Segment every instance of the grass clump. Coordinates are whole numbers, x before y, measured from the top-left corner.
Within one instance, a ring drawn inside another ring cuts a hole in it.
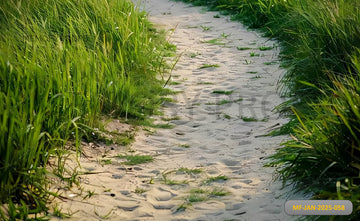
[[[264,51],[271,50],[275,47],[269,46],[261,46],[258,48],[260,51]]]
[[[130,165],[135,165],[144,163],[151,162],[153,161],[153,157],[150,155],[118,155],[117,157],[126,159],[127,161],[123,164]]]
[[[192,169],[181,167],[183,168],[179,168],[178,171],[183,173],[190,174],[199,174],[203,172],[203,170],[198,168],[196,169]]]
[[[205,64],[201,66],[200,69],[206,68],[210,68],[212,67],[216,68],[221,66],[217,64]]]
[[[180,144],[177,146],[185,148],[190,148],[190,145],[188,144]]]
[[[250,50],[254,48],[246,47],[239,47],[238,45],[237,49],[242,51],[243,50]]]
[[[174,116],[176,117],[162,117],[161,119],[164,121],[169,121],[180,120],[180,117],[178,116]]]
[[[220,39],[210,39],[212,40],[202,41],[202,43],[206,43],[216,45],[225,45],[225,43],[220,41],[222,40]]]
[[[225,91],[219,90],[215,90],[211,93],[218,94],[230,95],[234,92],[232,91]]]
[[[225,181],[229,179],[227,176],[223,175],[221,175],[214,177],[210,177],[202,183],[207,184],[209,184],[215,182],[221,181]]]
[[[241,119],[246,122],[256,122],[259,121],[255,118],[251,117],[241,116]]]

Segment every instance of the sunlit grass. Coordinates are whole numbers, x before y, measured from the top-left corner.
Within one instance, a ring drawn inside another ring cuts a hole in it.
[[[162,56],[170,56],[175,49],[174,45],[166,43],[163,33],[157,32],[148,21],[145,13],[140,11],[129,1],[78,0],[74,1],[60,0],[36,1],[10,1],[1,1],[0,38],[0,175],[0,202],[8,204],[10,219],[27,219],[28,213],[36,213],[47,210],[46,205],[48,193],[45,174],[52,172],[65,180],[65,165],[63,151],[65,144],[80,153],[81,141],[102,139],[94,128],[101,128],[100,116],[144,119],[150,114],[156,113],[156,109],[162,102],[161,96],[169,93],[163,86],[164,75],[168,68]],[[107,141],[126,145],[132,141],[132,136]],[[50,158],[56,163],[50,171],[45,170]]]

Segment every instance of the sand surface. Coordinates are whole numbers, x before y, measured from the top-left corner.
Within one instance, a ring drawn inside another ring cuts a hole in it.
[[[169,41],[177,46],[177,52],[181,57],[172,74],[172,83],[169,87],[176,91],[184,91],[172,96],[173,102],[164,104],[163,109],[166,118],[179,118],[169,123],[176,126],[172,129],[137,130],[136,141],[128,147],[112,146],[103,146],[96,144],[83,144],[85,156],[80,159],[82,167],[79,171],[92,173],[78,176],[83,190],[61,190],[66,198],[54,201],[64,213],[74,213],[69,220],[243,220],[294,220],[283,212],[283,205],[289,197],[285,190],[281,190],[281,182],[272,182],[274,168],[263,168],[265,158],[272,154],[282,141],[290,138],[286,136],[270,137],[261,136],[287,122],[271,110],[283,101],[276,92],[277,82],[283,72],[279,67],[277,60],[278,51],[276,47],[270,50],[262,51],[258,48],[264,46],[275,47],[277,43],[261,37],[261,33],[249,30],[238,22],[233,22],[226,16],[216,16],[219,12],[207,12],[202,8],[165,0],[145,0],[143,6],[149,14],[149,19],[159,27],[169,31]],[[123,164],[123,159],[115,158],[119,154],[132,154],[151,155],[155,158],[153,162],[131,166]],[[107,125],[108,130],[122,131],[131,129],[115,120]],[[210,182],[209,178],[225,175],[228,179]],[[201,173],[190,173],[179,168],[201,169]],[[232,94],[217,94],[213,91],[232,91]],[[224,196],[214,196],[214,192],[229,192]],[[219,67],[200,68],[205,64],[219,65]],[[198,194],[190,193],[200,189],[207,193]],[[258,121],[243,121],[244,117],[253,118]],[[157,117],[159,123],[165,123],[161,118]],[[250,49],[238,51],[237,47]],[[111,164],[105,164],[106,160],[111,160]]]

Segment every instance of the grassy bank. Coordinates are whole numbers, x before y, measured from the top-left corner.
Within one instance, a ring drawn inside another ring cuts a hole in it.
[[[360,82],[360,2],[348,0],[183,0],[194,4],[208,6],[210,10],[219,10],[220,14],[229,15],[235,20],[239,20],[252,28],[258,28],[267,36],[279,40],[281,47],[280,57],[286,72],[280,83],[280,93],[290,99],[278,107],[279,111],[288,115],[291,119],[289,124],[273,134],[286,133],[292,133],[293,140],[285,143],[283,148],[279,149],[275,155],[271,157],[272,161],[269,165],[278,167],[279,176],[285,181],[296,181],[298,189],[313,192],[315,198],[330,199],[350,199],[354,205],[354,214],[350,217],[341,217],[345,220],[358,220],[360,216],[360,191],[359,187],[360,157]],[[327,220],[328,217],[317,218]]]
[[[49,158],[56,156],[60,157],[65,144],[70,145],[80,151],[80,141],[97,139],[95,128],[101,128],[99,116],[107,116],[143,119],[154,112],[163,99],[159,96],[168,93],[162,87],[164,81],[156,74],[161,73],[167,68],[163,58],[169,48],[162,34],[157,33],[147,20],[145,13],[139,11],[130,1],[100,0],[34,0],[30,1],[10,0],[0,2],[0,176],[0,203],[7,206],[0,209],[0,217],[4,218],[4,211],[9,214],[11,219],[25,219],[28,214],[47,211],[46,203],[50,193],[47,191],[45,173],[52,172],[61,177],[62,168],[53,171],[45,171]]]

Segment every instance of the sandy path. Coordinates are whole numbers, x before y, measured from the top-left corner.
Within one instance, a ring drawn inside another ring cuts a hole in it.
[[[175,30],[171,36],[170,41],[177,46],[178,54],[183,53],[173,73],[173,81],[181,83],[169,86],[176,91],[184,91],[172,97],[177,102],[166,104],[163,109],[166,117],[180,117],[170,123],[177,126],[173,129],[157,129],[156,133],[149,135],[145,131],[141,131],[130,149],[135,150],[135,154],[149,154],[154,156],[155,162],[133,166],[125,166],[111,157],[124,150],[119,147],[105,147],[103,157],[110,157],[112,164],[99,166],[100,155],[81,159],[83,170],[101,173],[89,175],[80,176],[84,192],[93,190],[96,194],[85,200],[75,194],[65,193],[72,199],[60,204],[64,211],[76,212],[71,220],[97,220],[104,218],[111,220],[272,220],[293,220],[284,213],[282,208],[287,198],[278,182],[272,183],[273,168],[262,168],[265,157],[269,156],[287,137],[263,137],[272,126],[286,123],[270,110],[283,101],[276,93],[276,84],[282,72],[276,63],[277,53],[276,49],[260,51],[259,46],[274,46],[275,42],[261,37],[259,33],[247,30],[242,24],[229,21],[227,17],[214,18],[215,12],[205,12],[200,8],[165,0],[145,0],[145,6],[153,22],[168,30]],[[221,188],[231,193],[225,196],[210,197],[203,202],[194,202],[184,211],[177,211],[182,204],[186,205],[190,192],[197,188],[210,191]],[[223,174],[230,179],[204,184],[206,179]],[[179,168],[202,169],[201,174],[189,174],[177,171]],[[188,182],[180,185],[169,185],[164,182],[171,180]],[[216,90],[234,91],[229,95],[211,93]],[[246,122],[241,117],[257,118],[258,122]],[[216,64],[221,67],[200,68],[203,64]],[[248,47],[252,49],[238,51],[237,47]],[[217,44],[203,42],[218,39]],[[135,192],[144,189],[144,194]],[[117,129],[114,122],[113,129]]]

